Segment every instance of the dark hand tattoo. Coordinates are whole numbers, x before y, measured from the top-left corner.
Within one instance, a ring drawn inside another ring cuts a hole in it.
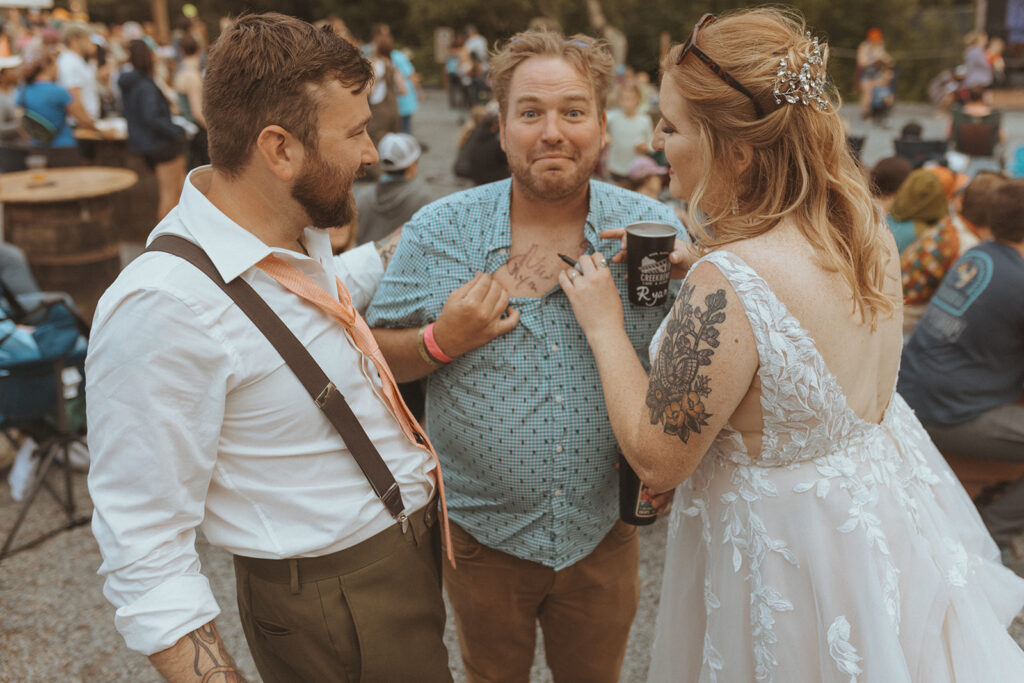
[[[225,650],[223,643],[213,623],[211,622],[188,634],[188,638],[194,649],[193,671],[205,683],[245,683],[245,679]]]
[[[714,351],[719,345],[719,325],[725,321],[726,294],[723,288],[705,297],[706,310],[690,305],[694,289],[684,283],[666,326],[652,370],[646,404],[650,411],[650,424],[662,423],[666,434],[677,436],[685,444],[692,433],[699,433],[712,415],[706,412],[704,401],[711,393],[708,376],[699,374],[699,367],[710,365]]]
[[[395,252],[401,237],[402,227],[399,228],[383,239],[375,243],[375,246],[381,259],[383,270],[387,270],[389,263]]]

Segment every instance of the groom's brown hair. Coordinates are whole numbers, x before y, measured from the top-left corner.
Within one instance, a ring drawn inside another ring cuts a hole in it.
[[[318,30],[305,21],[277,13],[243,15],[217,39],[210,51],[203,86],[203,114],[207,123],[210,159],[214,167],[230,176],[237,175],[247,164],[260,132],[268,125],[279,125],[293,135],[308,149],[316,148],[317,122],[320,105],[319,86],[332,79],[359,94],[374,80],[372,68],[355,47],[332,32],[328,26]]]

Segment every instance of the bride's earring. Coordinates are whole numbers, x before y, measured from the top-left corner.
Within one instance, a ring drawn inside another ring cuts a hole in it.
[[[736,216],[739,212],[739,206],[737,198],[733,197],[731,201],[731,207],[730,205],[732,215]]]

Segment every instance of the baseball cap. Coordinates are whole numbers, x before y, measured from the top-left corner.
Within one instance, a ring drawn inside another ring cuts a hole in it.
[[[666,174],[668,170],[666,167],[658,165],[653,159],[647,156],[641,156],[634,159],[630,164],[628,168],[627,175],[632,181],[639,181],[651,175],[662,175]]]
[[[378,153],[380,166],[383,171],[388,172],[403,171],[417,161],[421,154],[421,147],[413,136],[403,133],[390,133],[383,136],[378,144]]]

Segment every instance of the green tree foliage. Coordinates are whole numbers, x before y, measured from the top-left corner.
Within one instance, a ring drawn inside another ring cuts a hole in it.
[[[972,4],[945,0],[795,0],[787,5],[801,12],[816,35],[827,37],[832,49],[830,73],[843,92],[849,94],[853,81],[856,48],[870,26],[881,27],[898,68],[898,89],[901,98],[923,99],[928,80],[941,71],[963,61],[962,35],[972,27]],[[311,21],[335,14],[342,17],[358,37],[366,39],[374,22],[389,22],[399,45],[413,47],[419,70],[439,78],[440,67],[433,63],[432,41],[434,29],[444,26],[459,29],[472,22],[493,43],[527,27],[532,19],[542,17],[555,21],[566,31],[592,33],[584,0],[375,0],[357,3],[351,0],[290,0],[285,11]],[[603,11],[610,23],[624,32],[629,40],[629,63],[656,76],[660,32],[668,30],[674,43],[685,39],[697,18],[705,12],[721,13],[758,3],[724,0],[685,2],[678,0],[602,0]],[[212,31],[216,31],[219,16],[246,11],[282,10],[281,0],[193,0]],[[90,10],[98,21],[148,20],[149,2],[126,3],[121,0],[90,0]],[[172,21],[186,0],[168,0]]]

